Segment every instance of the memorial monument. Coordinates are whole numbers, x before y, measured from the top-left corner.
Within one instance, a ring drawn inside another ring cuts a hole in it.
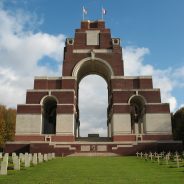
[[[171,117],[169,103],[161,103],[160,89],[153,88],[152,76],[124,76],[124,65],[122,49],[119,38],[112,38],[110,29],[106,28],[104,20],[92,21],[81,21],[81,27],[75,30],[75,34],[74,38],[67,38],[64,49],[64,53],[62,75],[57,77],[35,77],[34,82],[34,88],[31,90],[27,90],[26,97],[26,103],[17,106],[17,111],[16,134],[14,143],[9,143],[6,148],[7,152],[12,150],[11,145],[16,144],[17,149],[23,149],[22,145],[27,146],[25,149],[29,149],[29,151],[40,151],[44,152],[50,149],[60,156],[62,151],[68,154],[84,151],[88,152],[93,151],[95,146],[95,151],[110,152],[120,154],[134,154],[137,150],[158,149],[166,148],[171,149],[176,147],[181,144],[173,141],[172,136]],[[107,83],[108,89],[107,127],[108,133],[108,144],[99,141],[84,143],[88,147],[84,148],[84,144],[80,139],[80,110],[78,106],[79,86],[80,81],[86,76],[92,74],[96,74],[104,78]],[[62,149],[64,144],[66,150]]]

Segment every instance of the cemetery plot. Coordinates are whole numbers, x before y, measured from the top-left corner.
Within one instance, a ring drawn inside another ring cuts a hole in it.
[[[176,168],[184,167],[184,152],[182,153],[174,152],[176,153],[167,152],[167,153],[163,151],[163,152],[158,153],[156,152],[152,153],[152,152],[147,153],[139,152],[141,153],[137,152],[136,154],[137,158],[139,158],[146,161],[150,161],[154,163],[156,163],[156,162],[160,165],[165,165],[169,167],[178,167]]]
[[[49,161],[44,164],[37,164],[37,166],[32,167],[28,169],[27,168],[22,171],[7,171],[9,172],[7,176],[0,176],[0,183],[4,184],[17,183],[31,184],[35,183],[60,184],[64,183],[69,184],[82,184],[86,183],[95,184],[135,184],[184,184],[184,167],[177,168],[176,163],[173,168],[170,168],[165,165],[160,165],[166,160],[159,159],[160,163],[159,165],[156,157],[152,161],[150,157],[146,161],[143,152],[142,160],[139,156],[138,160],[135,156],[109,157],[59,157],[55,159],[50,162]]]
[[[0,153],[0,175],[7,175],[9,170],[19,170],[24,169],[29,167],[34,166],[41,163],[46,162],[55,158],[55,153],[51,153],[45,154],[44,155],[40,153],[33,153],[35,154],[28,153],[24,153],[26,154],[20,153],[18,156],[16,153],[12,153],[12,154],[10,157],[8,153],[6,153],[5,152],[4,157],[2,153]]]

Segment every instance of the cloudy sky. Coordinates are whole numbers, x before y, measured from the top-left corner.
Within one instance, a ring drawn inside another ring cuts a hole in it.
[[[121,38],[123,50],[123,56],[125,68],[125,75],[153,75],[154,88],[161,88],[162,96],[162,102],[166,102],[170,103],[170,108],[173,113],[184,104],[184,29],[184,0],[154,0],[156,1],[148,0],[118,0],[114,1],[110,0],[46,0],[0,0],[0,103],[10,107],[14,107],[18,104],[24,103],[25,99],[26,89],[32,89],[34,76],[61,76],[64,43],[66,37],[73,37],[74,33],[74,29],[79,28],[82,17],[82,6],[84,5],[88,11],[86,19],[94,20],[101,19],[101,7],[103,6],[107,11],[107,15],[103,16],[106,22],[106,27],[111,28],[112,36]],[[81,134],[86,135],[89,133],[99,133],[103,136],[106,135],[107,86],[104,80],[98,76],[87,76],[80,82],[80,96]]]

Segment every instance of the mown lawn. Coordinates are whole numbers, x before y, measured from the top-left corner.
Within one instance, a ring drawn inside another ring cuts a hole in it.
[[[147,162],[143,160],[132,157],[66,157],[64,158],[58,158],[54,160],[43,163],[33,167],[19,171],[9,171],[7,176],[0,176],[0,184],[65,184],[154,184],[184,184],[184,167],[180,168],[173,167],[169,168],[165,165],[159,165],[156,163]]]

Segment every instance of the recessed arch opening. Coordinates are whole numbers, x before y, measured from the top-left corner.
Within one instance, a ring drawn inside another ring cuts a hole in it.
[[[101,110],[105,112],[102,119],[96,118],[95,120],[96,115],[91,113],[91,112],[95,112],[95,111],[99,106],[94,105],[92,110],[88,110],[88,114],[90,114],[93,116],[89,117],[90,121],[88,125],[86,125],[82,124],[82,114],[86,114],[87,113],[83,112],[81,106],[79,111],[79,100],[77,100],[77,115],[78,113],[77,121],[78,133],[77,137],[83,136],[87,136],[87,133],[83,133],[81,132],[85,132],[85,126],[94,125],[94,126],[88,129],[92,131],[87,132],[90,133],[99,133],[101,137],[102,136],[107,136],[107,110],[109,97],[110,87],[110,81],[112,76],[114,76],[114,73],[112,68],[108,62],[100,58],[93,57],[93,58],[89,57],[83,59],[77,63],[73,70],[72,75],[72,76],[76,78],[78,87],[77,94],[77,99],[81,100],[82,96],[89,96],[90,91],[88,91],[88,94],[82,94],[79,85],[80,85],[82,80],[84,79],[84,81],[89,77],[94,76],[92,77],[96,76],[96,78],[100,78],[102,77],[101,81],[105,87],[103,88],[105,89],[99,89],[98,87],[94,87],[93,84],[98,84],[98,82],[90,83],[92,82],[86,82],[91,85],[93,86],[89,87],[94,93],[94,94],[105,93],[106,101]],[[104,103],[100,100],[102,99],[97,99],[97,97],[93,97],[88,101],[90,102],[86,101],[83,103],[91,106],[94,101]],[[95,121],[99,121],[103,122],[101,127],[95,128]],[[106,129],[104,134],[104,128]],[[104,81],[105,79],[106,83]],[[86,107],[85,110],[87,110]]]
[[[86,76],[80,81],[79,86],[79,97],[78,95],[79,103],[78,101],[80,112],[80,137],[88,137],[88,134],[91,134],[98,135],[98,133],[100,137],[107,137],[107,131],[108,133],[107,126],[107,115],[108,99],[108,95],[107,84],[104,79],[100,76],[98,75],[91,74],[87,76]]]
[[[144,133],[145,125],[145,103],[146,103],[144,98],[142,96],[138,95],[136,95],[132,96],[129,100],[129,102],[131,109],[131,130],[133,134],[140,134]]]
[[[42,133],[45,134],[55,134],[56,132],[56,119],[57,113],[56,115],[57,105],[57,101],[55,97],[51,96],[47,96],[42,99]]]

